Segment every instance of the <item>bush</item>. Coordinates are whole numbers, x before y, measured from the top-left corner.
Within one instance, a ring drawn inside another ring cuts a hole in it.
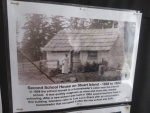
[[[49,73],[49,76],[56,76],[56,75],[61,73],[61,70],[57,68],[58,69],[51,69]]]
[[[95,71],[93,72],[98,71],[99,67],[99,64],[94,62],[93,61],[92,68],[91,67],[92,71]]]
[[[86,72],[90,72],[91,71],[91,67],[90,63],[86,62],[85,66],[84,67],[84,71]]]
[[[86,63],[84,67],[84,72],[94,72],[98,71],[99,67],[99,66],[101,64],[94,62],[91,64],[87,62]]]
[[[84,65],[80,65],[78,68],[78,72],[84,72]]]

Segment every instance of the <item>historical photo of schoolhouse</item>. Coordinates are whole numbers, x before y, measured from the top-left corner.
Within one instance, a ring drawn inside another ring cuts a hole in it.
[[[24,20],[19,22],[19,18],[16,24],[17,47],[18,67],[18,78],[21,85],[43,84],[62,83],[84,82],[105,81],[111,81],[128,79],[130,76],[130,72],[132,61],[132,55],[134,43],[135,27],[135,23],[115,21],[116,20],[110,20],[90,19],[74,17],[67,18],[62,16],[54,16],[56,15],[49,16],[42,14],[27,14],[20,17]]]

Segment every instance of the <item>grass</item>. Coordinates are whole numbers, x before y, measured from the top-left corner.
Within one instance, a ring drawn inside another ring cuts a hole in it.
[[[105,81],[110,81],[121,80],[121,77],[114,71],[108,71],[106,72],[102,75],[98,75],[98,73],[97,72],[93,72],[77,73],[62,74],[58,74],[56,75],[51,77],[55,82],[56,83],[70,83],[70,78],[76,78],[76,82],[88,82]],[[27,71],[25,72],[19,73],[19,84],[24,85],[42,85],[53,84],[53,82],[47,78],[44,74],[42,74],[37,70],[31,70],[33,71],[29,70],[31,71]]]

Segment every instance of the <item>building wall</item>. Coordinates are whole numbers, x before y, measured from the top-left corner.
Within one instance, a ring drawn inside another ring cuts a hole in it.
[[[108,61],[108,65],[112,67],[116,67],[115,68],[119,66],[117,65],[121,65],[122,68],[124,61],[124,48],[123,44],[121,44],[122,42],[119,37],[118,39],[115,43],[110,51],[98,51],[98,57],[95,59],[89,59],[88,56],[88,52],[86,51],[81,51],[80,54],[80,61],[82,65],[85,65],[86,63],[87,62],[92,64],[93,62],[100,63],[101,63],[103,58],[107,61]],[[71,53],[69,52],[47,52],[47,60],[57,60],[59,61],[59,65],[62,65],[62,60],[65,56],[65,54],[68,54],[69,62],[69,66],[71,66]]]
[[[109,51],[99,51],[98,54],[98,62],[102,62],[103,57],[106,61],[109,61]],[[109,65],[109,64],[108,63],[108,65]]]
[[[85,62],[91,63],[96,62],[97,63],[101,63],[102,62],[102,58],[106,59],[108,62],[109,58],[109,51],[98,51],[98,55],[96,59],[89,59],[88,56],[88,52],[86,51],[81,51],[80,54],[80,60],[82,65],[85,65],[87,63]]]
[[[62,60],[65,56],[65,54],[68,54],[69,62],[70,65],[70,59],[71,61],[70,56],[71,55],[70,52],[47,52],[47,60],[58,60],[59,61],[59,65],[62,65]]]
[[[123,66],[125,56],[124,45],[124,30],[122,29],[121,28],[118,32],[119,36],[115,43],[109,52],[109,62],[110,66],[117,68],[118,68],[119,65],[119,68],[122,68]]]

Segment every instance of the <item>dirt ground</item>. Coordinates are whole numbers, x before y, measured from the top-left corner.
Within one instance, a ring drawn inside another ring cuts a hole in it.
[[[63,83],[80,82],[84,82],[105,81],[110,81],[121,80],[121,77],[114,71],[108,71],[106,72],[102,75],[98,75],[98,72],[94,72],[82,73],[76,73],[62,74],[58,74],[54,76],[51,76],[51,79],[57,83]],[[44,74],[42,74],[38,71],[32,71],[28,72],[29,71],[25,72],[19,73],[19,84],[24,85],[40,85],[53,84],[53,82],[47,78]]]

